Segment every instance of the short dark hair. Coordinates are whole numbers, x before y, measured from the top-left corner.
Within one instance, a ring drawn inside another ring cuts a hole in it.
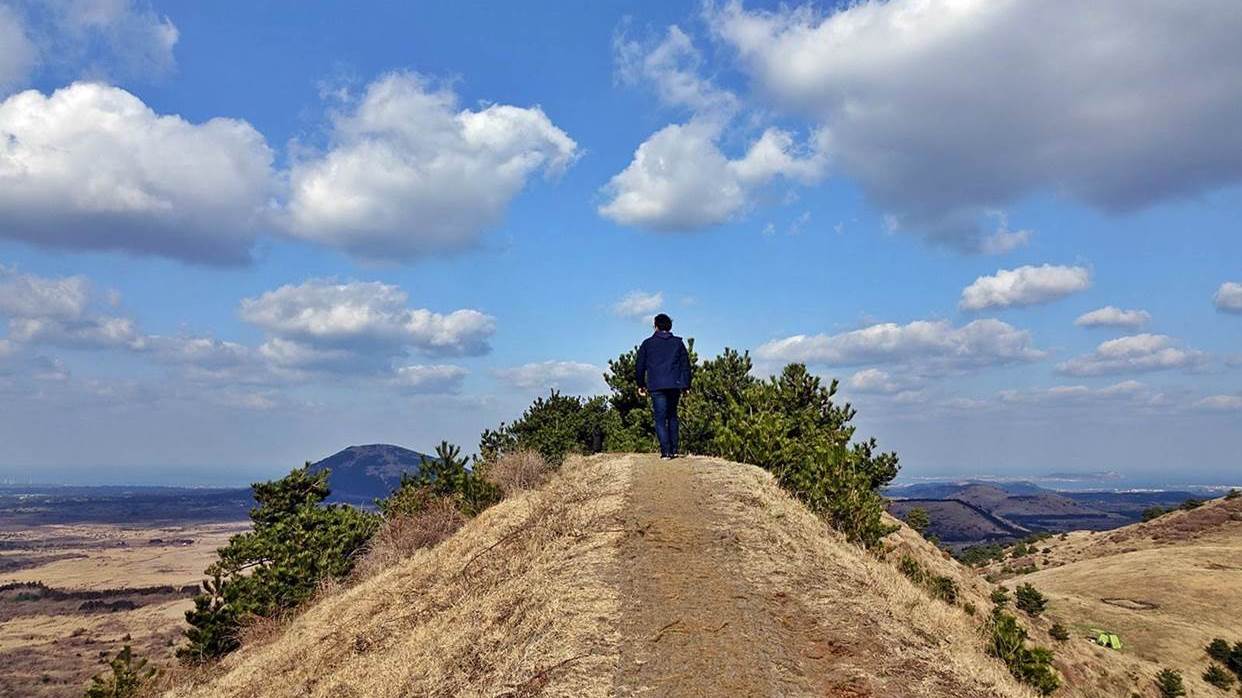
[[[672,327],[672,319],[667,314],[661,313],[654,317],[654,324],[657,329],[663,331],[671,331]]]

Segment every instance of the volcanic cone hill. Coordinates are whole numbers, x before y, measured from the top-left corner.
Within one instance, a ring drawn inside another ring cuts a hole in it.
[[[766,470],[699,456],[665,463],[650,455],[604,454],[569,460],[546,486],[505,500],[476,517],[451,538],[342,591],[325,595],[278,630],[253,639],[213,668],[170,689],[167,696],[626,696],[950,696],[965,698],[1036,696],[987,651],[986,623],[995,586],[901,524],[878,553],[853,546],[781,489]],[[1048,634],[1060,602],[1039,618],[1019,615],[1033,642],[1055,649],[1061,696],[1156,696],[1151,679],[1162,665],[1128,653],[1096,647],[1081,635],[1060,644]],[[1182,668],[1190,686],[1200,686],[1189,665]],[[952,593],[932,593],[929,579]]]

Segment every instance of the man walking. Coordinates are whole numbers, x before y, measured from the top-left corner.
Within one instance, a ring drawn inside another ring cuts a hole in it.
[[[691,375],[688,351],[680,338],[672,334],[672,320],[668,315],[661,313],[654,317],[654,334],[642,342],[638,350],[636,360],[636,376],[639,394],[644,397],[650,394],[655,422],[655,428],[661,451],[661,459],[671,459],[677,457],[679,434],[677,410],[680,395],[690,389]]]

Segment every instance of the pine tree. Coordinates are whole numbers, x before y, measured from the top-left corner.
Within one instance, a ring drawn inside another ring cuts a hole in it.
[[[926,510],[921,507],[914,507],[907,512],[905,519],[906,524],[921,535],[926,531],[930,524],[930,520]]]
[[[1016,593],[1016,607],[1031,616],[1038,616],[1046,609],[1047,603],[1047,598],[1029,583],[1024,583],[1017,588]]]
[[[86,690],[85,698],[132,698],[137,695],[141,686],[156,674],[156,669],[147,666],[147,660],[140,658],[134,658],[131,645],[125,645],[119,653],[109,662],[111,673],[93,677],[91,686]]]
[[[238,646],[237,634],[241,624],[251,617],[271,617],[294,608],[310,598],[322,579],[342,579],[351,571],[357,553],[379,525],[377,516],[346,505],[326,505],[322,502],[329,494],[328,471],[310,472],[309,463],[279,480],[254,484],[252,488],[256,505],[251,511],[252,530],[231,537],[228,544],[218,551],[218,559],[206,571],[212,578],[203,583],[203,592],[195,598],[195,608],[186,612],[188,644],[177,652],[187,661],[202,661],[223,655]]]

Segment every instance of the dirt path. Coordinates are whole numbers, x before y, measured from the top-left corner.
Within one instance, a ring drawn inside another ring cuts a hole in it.
[[[693,458],[661,463],[656,457],[632,456],[634,469],[633,488],[625,507],[627,536],[622,542],[618,585],[621,599],[620,637],[624,638],[615,687],[620,695],[650,694],[664,696],[852,695],[833,680],[835,691],[828,687],[833,675],[832,643],[810,624],[802,610],[790,608],[783,594],[750,588],[739,567],[738,539],[724,527],[718,506],[719,490],[696,478],[695,470],[713,466]]]

